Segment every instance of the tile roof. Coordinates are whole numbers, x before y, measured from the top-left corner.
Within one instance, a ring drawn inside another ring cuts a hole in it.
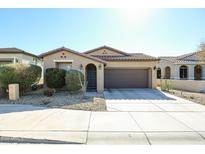
[[[18,54],[19,53],[24,54],[38,58],[40,58],[38,56],[31,53],[25,51],[21,49],[15,48],[0,48],[0,53],[17,53]]]
[[[123,51],[117,49],[104,45],[105,46],[101,46],[90,50],[83,52],[86,54],[88,54],[101,49],[107,49],[118,53],[124,55],[128,55],[130,54]]]
[[[90,56],[83,53],[78,52],[68,48],[64,47],[61,47],[56,49],[40,54],[39,57],[43,58],[43,57],[56,53],[60,51],[65,51],[70,52],[74,54],[76,54],[83,57],[94,60],[95,61],[102,62],[100,63],[105,63],[105,64],[107,63],[103,60],[101,59],[99,59],[95,57]]]
[[[200,52],[192,52],[194,53],[190,53],[174,57],[160,57],[160,59],[169,60],[167,61],[176,62],[192,62],[205,61],[205,57],[200,55]]]
[[[114,55],[110,56],[110,55],[101,56],[95,55],[96,56],[92,55],[95,57],[102,59],[106,61],[158,61],[159,59],[155,57],[140,53],[133,53],[135,54],[131,54],[124,56],[118,56]]]
[[[107,61],[158,61],[159,59],[155,57],[150,56],[142,53],[128,53],[111,47],[107,46],[100,46],[102,47],[95,48],[85,52],[83,53],[88,54],[101,49],[107,49],[115,52],[120,54],[122,55],[92,55],[92,57],[97,57],[95,58],[101,59]]]

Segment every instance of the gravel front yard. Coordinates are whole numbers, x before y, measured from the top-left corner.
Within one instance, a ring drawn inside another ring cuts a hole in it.
[[[11,101],[7,99],[9,98],[0,98],[0,104],[28,104],[40,106],[55,108],[74,109],[78,110],[97,111],[106,111],[106,105],[103,94],[98,94],[95,96],[94,97],[90,96],[86,96],[82,93],[74,94],[69,94],[68,92],[64,91],[58,92],[53,95],[54,96],[48,97],[44,96],[42,92],[43,91],[35,91],[37,92],[33,92],[26,94],[28,95],[22,96],[19,100],[15,101]]]
[[[170,90],[169,93],[176,96],[192,101],[199,104],[205,105],[205,94],[203,93],[190,92],[179,90]]]

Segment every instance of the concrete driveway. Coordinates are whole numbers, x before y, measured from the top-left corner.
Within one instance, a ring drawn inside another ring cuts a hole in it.
[[[101,144],[205,144],[205,107],[173,96],[162,93],[160,91],[148,89],[137,89],[133,90],[114,90],[106,91],[105,94],[106,101],[109,112],[94,112],[59,109],[52,109],[27,105],[0,105],[0,140],[6,142],[14,141],[32,143],[58,143]]]

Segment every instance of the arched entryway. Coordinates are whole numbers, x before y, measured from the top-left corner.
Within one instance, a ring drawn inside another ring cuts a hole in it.
[[[194,76],[195,80],[201,80],[202,69],[200,65],[196,65],[194,68]]]
[[[170,79],[171,73],[171,69],[168,65],[166,68],[165,66],[165,79]]]
[[[86,80],[87,90],[90,91],[96,91],[97,85],[97,78],[96,80],[97,76],[96,67],[94,64],[88,64],[86,67]]]

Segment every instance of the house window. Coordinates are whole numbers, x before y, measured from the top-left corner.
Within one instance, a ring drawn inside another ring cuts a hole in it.
[[[201,80],[202,70],[201,66],[200,65],[196,65],[194,68],[194,79],[197,80]]]
[[[67,71],[71,69],[72,67],[72,63],[68,62],[60,62],[56,64],[58,65],[56,66],[60,69],[63,69]]]
[[[161,79],[161,69],[159,67],[157,70],[157,79]]]
[[[170,79],[171,74],[171,70],[169,66],[168,66],[166,67],[165,68],[165,79]]]
[[[180,79],[187,79],[188,77],[188,67],[184,65],[180,67]]]

